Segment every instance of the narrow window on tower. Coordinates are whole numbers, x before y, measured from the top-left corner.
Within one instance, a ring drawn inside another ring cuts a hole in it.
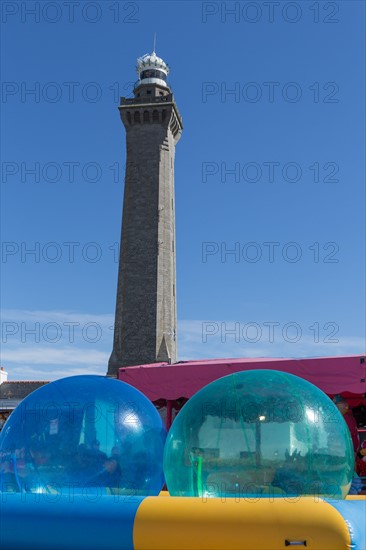
[[[175,297],[175,286],[173,283],[173,297]]]
[[[174,252],[174,241],[172,241],[172,252]]]

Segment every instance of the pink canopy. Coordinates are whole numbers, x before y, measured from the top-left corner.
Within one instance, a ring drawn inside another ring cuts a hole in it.
[[[138,389],[154,402],[163,399],[169,401],[178,399],[182,397],[189,398],[210,382],[226,375],[236,372],[254,369],[267,369],[278,370],[296,375],[312,383],[329,395],[334,395],[340,393],[349,393],[361,396],[366,393],[366,365],[364,356],[353,355],[355,356],[325,357],[302,359],[265,358],[222,359],[180,362],[172,365],[165,363],[157,363],[132,367],[120,368],[118,378]]]

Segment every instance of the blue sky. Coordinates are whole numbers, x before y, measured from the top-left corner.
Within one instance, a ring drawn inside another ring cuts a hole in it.
[[[8,2],[2,2],[2,282],[2,363],[12,379],[52,379],[78,372],[105,373],[112,343],[125,158],[125,136],[117,108],[119,96],[132,95],[136,58],[152,50],[153,36],[157,33],[157,52],[171,67],[170,81],[185,127],[176,152],[176,198],[178,333],[179,359],[252,356],[298,357],[365,353],[365,196],[364,70],[365,33],[364,2],[60,2]]]

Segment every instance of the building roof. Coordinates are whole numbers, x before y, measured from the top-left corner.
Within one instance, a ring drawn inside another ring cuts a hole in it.
[[[31,393],[37,389],[48,383],[48,381],[5,381],[0,386],[0,410],[7,410],[15,408],[20,401],[26,397]]]

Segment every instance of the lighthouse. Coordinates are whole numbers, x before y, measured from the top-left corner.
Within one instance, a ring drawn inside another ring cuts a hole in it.
[[[168,83],[169,66],[154,51],[136,60],[138,80],[133,91],[134,98],[121,98],[119,109],[126,133],[126,166],[116,304],[113,349],[108,366],[108,376],[116,376],[119,367],[158,362],[168,362],[173,363],[177,361],[176,259],[174,171],[175,148],[183,129],[181,117]]]

